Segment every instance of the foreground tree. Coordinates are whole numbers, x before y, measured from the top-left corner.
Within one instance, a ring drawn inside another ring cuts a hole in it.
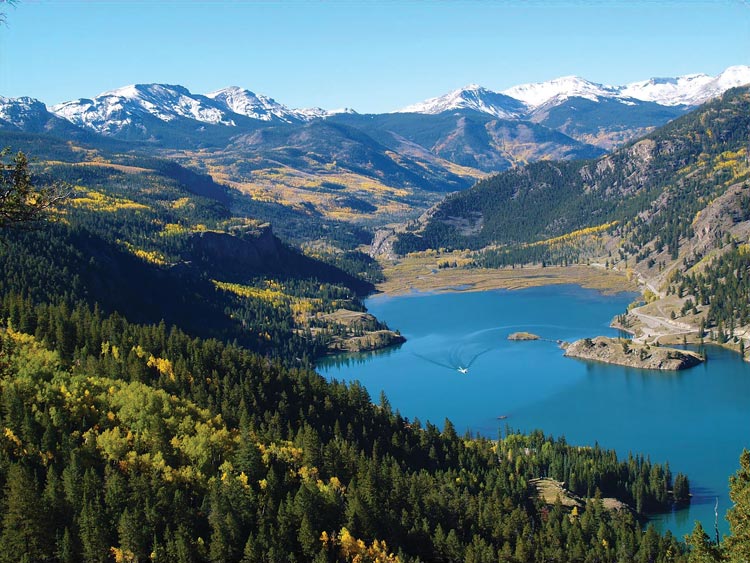
[[[727,513],[731,534],[725,542],[726,554],[730,562],[745,562],[750,561],[750,454],[749,450],[743,450],[740,459],[740,467],[734,476],[730,477],[730,497],[733,503],[732,507]]]
[[[58,182],[41,186],[35,186],[30,172],[28,159],[24,153],[20,152],[11,158],[7,158],[10,151],[6,148],[0,151],[0,229],[27,224],[42,217],[44,212],[67,195],[66,187]]]

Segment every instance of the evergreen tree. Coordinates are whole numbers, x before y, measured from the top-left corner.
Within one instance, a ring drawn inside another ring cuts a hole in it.
[[[744,449],[740,457],[740,467],[736,473],[730,477],[730,497],[733,503],[727,514],[731,532],[725,543],[726,551],[729,560],[737,563],[750,561],[750,451]]]
[[[717,546],[713,543],[705,532],[700,522],[696,520],[693,532],[689,535],[685,536],[685,540],[690,549],[688,559],[688,563],[713,563],[721,561],[720,551]]]
[[[8,470],[5,488],[5,496],[3,505],[2,532],[0,536],[0,561],[9,563],[18,561],[20,555],[25,555],[30,562],[43,561],[51,555],[53,544],[49,531],[46,512],[40,500],[36,482],[30,471],[19,464],[13,464]]]

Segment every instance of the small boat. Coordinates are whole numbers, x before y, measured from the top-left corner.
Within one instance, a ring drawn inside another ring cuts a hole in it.
[[[498,418],[496,419],[500,420],[504,420],[508,418],[508,415],[501,415],[496,417]]]
[[[462,374],[464,374],[468,373],[468,368],[460,367],[458,367],[457,370],[459,372]]]

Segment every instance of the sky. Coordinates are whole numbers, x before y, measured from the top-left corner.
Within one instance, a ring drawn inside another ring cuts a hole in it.
[[[696,73],[717,74],[730,65],[750,64],[750,1],[746,0],[467,0],[455,1],[337,0],[237,1],[95,0],[21,0],[11,6],[0,0],[7,22],[0,26],[0,95],[8,97],[30,96],[51,104],[96,94],[128,84],[154,82],[183,85],[195,93],[207,93],[229,85],[242,86],[292,107],[353,108],[363,113],[387,112],[474,83],[496,90],[573,74],[604,84],[622,84],[642,79]]]

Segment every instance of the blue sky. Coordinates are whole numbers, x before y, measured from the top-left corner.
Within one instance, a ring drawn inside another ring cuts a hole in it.
[[[657,76],[672,76],[696,72],[715,74],[733,64],[750,64],[750,2],[742,0],[647,1],[547,0],[467,1],[360,1],[356,0],[255,2],[245,1],[127,1],[22,0],[14,7],[0,6],[7,14],[7,26],[0,28],[0,96],[33,96],[50,104],[80,97],[89,97],[126,84],[155,82],[182,84],[194,92],[204,93],[233,84],[269,95],[291,107],[352,107],[361,112],[389,111],[475,82],[497,91],[524,82],[537,82],[572,73],[597,82],[616,84]]]

